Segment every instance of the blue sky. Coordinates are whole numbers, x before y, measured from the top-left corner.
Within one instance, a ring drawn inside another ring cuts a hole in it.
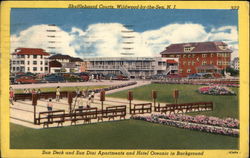
[[[235,36],[238,29],[238,14],[237,10],[179,10],[147,9],[143,10],[133,9],[33,9],[15,8],[11,10],[11,34],[14,41],[13,47],[25,46],[28,47],[37,47],[39,46],[44,48],[47,46],[36,42],[33,46],[31,41],[27,41],[26,36],[32,37],[42,32],[43,24],[55,24],[62,33],[61,37],[67,38],[68,43],[63,43],[69,46],[61,51],[61,53],[66,53],[77,56],[87,55],[94,56],[94,55],[103,56],[104,54],[113,55],[105,52],[116,52],[123,46],[117,41],[121,41],[120,37],[121,35],[116,34],[108,37],[107,34],[113,34],[112,30],[119,29],[124,29],[133,30],[136,34],[136,48],[146,51],[148,56],[158,53],[168,45],[174,42],[194,42],[194,40],[202,41],[213,40],[221,40],[227,42],[237,48],[238,43]],[[96,44],[87,45],[82,43],[86,43],[86,37],[90,35],[93,36],[103,37],[103,40],[91,41]],[[104,40],[104,37],[112,39],[117,42],[110,43]],[[104,53],[88,52],[90,50],[100,51],[101,48]],[[132,27],[123,27],[118,24],[125,25],[132,25]],[[117,45],[113,47],[106,48],[107,45]],[[107,27],[110,29],[101,29],[101,27]],[[162,36],[168,36],[172,38],[165,38]],[[185,34],[185,32],[190,32],[189,34]],[[23,32],[22,36],[19,32]],[[172,32],[176,32],[176,34],[172,34]],[[190,35],[190,39],[186,37]],[[103,32],[106,32],[105,36]],[[60,46],[61,48],[66,46]]]
[[[67,31],[73,26],[85,29],[89,24],[100,23],[108,23],[115,22],[124,24],[129,25],[133,25],[133,29],[136,31],[141,32],[148,30],[156,29],[168,24],[175,23],[184,23],[188,22],[197,23],[207,26],[207,30],[211,29],[212,26],[217,27],[228,25],[233,25],[237,26],[238,22],[238,14],[237,10],[185,10],[181,9],[175,10],[151,9],[138,10],[134,9],[22,9],[16,8],[11,11],[11,33],[17,33],[22,30],[33,25],[44,24],[55,24]]]

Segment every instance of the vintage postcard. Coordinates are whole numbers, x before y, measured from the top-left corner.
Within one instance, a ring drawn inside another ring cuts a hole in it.
[[[240,1],[207,1],[203,2],[199,1],[188,2],[180,1],[25,1],[6,1],[1,3],[1,156],[9,158],[66,157],[100,157],[104,158],[117,157],[166,158],[179,157],[212,158],[216,157],[227,158],[248,158],[249,130],[249,2]]]

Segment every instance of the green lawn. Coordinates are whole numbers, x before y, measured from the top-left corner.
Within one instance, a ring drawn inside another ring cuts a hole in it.
[[[183,129],[157,124],[136,120],[124,120],[126,121],[109,122],[94,124],[64,127],[60,128],[38,129],[32,129],[10,123],[11,132],[10,135],[10,148],[13,149],[238,149],[238,138],[235,137],[219,135]]]
[[[172,103],[174,102],[172,95],[172,93],[174,89],[178,89],[180,94],[179,103],[197,102],[202,101],[212,101],[214,104],[214,109],[213,111],[205,112],[196,112],[192,115],[201,114],[212,116],[215,116],[223,118],[226,117],[230,117],[239,118],[238,93],[238,88],[232,88],[232,90],[237,94],[234,96],[221,96],[205,95],[199,94],[197,90],[202,86],[197,85],[171,84],[151,84],[145,86],[139,87],[132,89],[132,90],[134,94],[134,99],[149,101],[151,101],[151,91],[153,90],[157,90],[158,92],[158,97],[157,101],[161,102],[165,102]],[[112,94],[108,95],[111,97],[123,98],[127,98],[127,90],[124,91],[122,91]]]
[[[77,89],[82,90],[84,90],[88,88],[89,90],[93,89],[104,88],[110,87],[106,85],[102,85],[104,86],[84,86],[68,87],[62,87],[60,88],[62,92],[63,91],[76,91]],[[56,91],[56,87],[49,87],[47,88],[41,88],[39,89],[43,92],[54,92]],[[23,93],[23,89],[17,89],[16,88],[15,93]],[[35,89],[38,90],[38,88]]]

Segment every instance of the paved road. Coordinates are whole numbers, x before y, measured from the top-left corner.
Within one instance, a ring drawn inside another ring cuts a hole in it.
[[[69,87],[86,86],[95,86],[99,85],[97,86],[108,85],[116,85],[123,84],[131,82],[133,82],[133,80],[125,81],[115,81],[103,80],[99,82],[92,81],[90,82],[74,82],[58,83],[49,83],[33,84],[22,84],[16,85],[12,85],[10,86],[14,88],[12,89],[18,89],[33,88],[37,88],[54,87],[58,87],[56,86],[65,87]]]

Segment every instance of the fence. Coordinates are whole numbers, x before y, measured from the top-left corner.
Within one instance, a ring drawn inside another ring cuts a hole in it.
[[[187,112],[199,111],[208,110],[213,110],[213,103],[211,102],[196,102],[194,103],[175,104],[166,104],[166,105],[161,107],[159,103],[158,106],[154,107],[155,112],[167,113],[168,112],[173,113],[177,113],[182,112],[180,113]]]
[[[131,108],[130,110],[130,114],[138,114],[151,113],[152,111],[152,103],[145,103],[141,104],[134,104],[134,108]]]

